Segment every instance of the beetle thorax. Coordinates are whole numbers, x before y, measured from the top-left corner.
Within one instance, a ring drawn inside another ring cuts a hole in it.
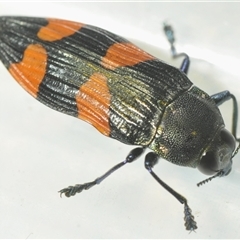
[[[216,105],[206,93],[194,86],[180,96],[168,106],[166,108],[154,139],[150,145],[149,148],[157,152],[160,156],[173,163],[179,165],[192,167],[196,167],[198,164],[204,151],[210,143],[218,130],[224,126],[224,123],[221,115]]]

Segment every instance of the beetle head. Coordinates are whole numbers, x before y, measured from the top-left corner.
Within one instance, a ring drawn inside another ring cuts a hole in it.
[[[216,135],[213,141],[212,141],[203,155],[198,166],[198,169],[203,173],[207,175],[210,175],[217,174],[217,176],[224,176],[229,174],[231,170],[232,164],[232,156],[235,149],[235,141],[236,141],[232,134],[224,128],[222,128]]]

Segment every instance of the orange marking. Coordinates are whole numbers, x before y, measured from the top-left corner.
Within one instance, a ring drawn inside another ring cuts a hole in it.
[[[132,66],[143,61],[150,60],[154,59],[154,57],[140,49],[131,43],[116,43],[109,47],[109,48],[106,54],[102,59],[102,63],[101,63],[105,68],[113,70],[114,69],[118,67],[131,66]]]
[[[73,34],[77,31],[81,29],[82,26],[84,26],[84,24],[71,21],[56,19],[48,19],[49,22],[47,26],[42,27],[39,31],[37,35],[40,39],[47,41],[53,41],[60,40],[65,37],[67,37]]]
[[[99,131],[103,134],[109,136],[110,132],[109,119],[110,93],[107,84],[107,78],[103,75],[99,73],[94,73],[90,78],[85,84],[80,87],[80,91],[76,98],[79,113],[78,117],[83,120],[93,125]]]
[[[39,85],[44,77],[46,71],[47,59],[47,53],[45,49],[45,48],[38,44],[31,44],[26,48],[22,61],[18,63],[14,63],[10,65],[9,70],[9,71],[19,84],[28,92],[33,96],[36,98],[37,96]]]

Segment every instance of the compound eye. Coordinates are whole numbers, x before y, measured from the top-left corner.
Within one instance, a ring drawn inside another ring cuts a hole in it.
[[[219,158],[216,153],[209,151],[211,152],[208,152],[203,156],[202,157],[199,165],[198,168],[201,172],[207,175],[212,175],[216,173],[219,169],[218,168]]]
[[[235,139],[231,133],[225,129],[222,129],[220,133],[220,135],[222,143],[223,143],[228,146],[229,152],[230,154],[234,151],[235,147],[236,144]]]
[[[199,164],[198,169],[203,173],[207,175],[210,175],[215,174],[220,171],[227,172],[231,169],[232,161],[232,155],[235,148],[235,139],[231,133],[225,129],[221,129],[219,133],[214,140],[209,147],[207,152],[203,155]]]

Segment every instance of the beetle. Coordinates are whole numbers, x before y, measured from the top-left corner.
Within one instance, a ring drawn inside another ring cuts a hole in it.
[[[10,73],[21,86],[35,98],[49,107],[61,112],[81,119],[91,124],[102,134],[129,145],[139,145],[127,155],[126,159],[115,166],[94,181],[65,188],[60,191],[60,195],[64,194],[69,197],[100,183],[112,173],[126,164],[134,161],[148,148],[153,150],[145,155],[145,167],[157,182],[176,198],[180,203],[184,204],[184,214],[185,226],[187,230],[194,231],[197,226],[186,198],[179,194],[159,178],[152,169],[160,157],[180,166],[197,168],[206,175],[214,175],[198,184],[200,185],[216,177],[228,175],[232,167],[232,158],[237,154],[239,147],[235,148],[236,142],[240,142],[236,135],[238,112],[237,101],[234,95],[227,90],[210,96],[202,90],[195,86],[187,77],[190,61],[188,55],[184,53],[178,54],[175,48],[174,32],[170,25],[164,24],[164,30],[171,47],[173,57],[185,57],[179,70],[142,50],[124,38],[108,31],[94,26],[60,19],[6,16],[1,16],[0,21],[0,59]],[[225,127],[224,122],[218,106],[230,99],[233,99],[233,110],[232,129],[231,134]]]

